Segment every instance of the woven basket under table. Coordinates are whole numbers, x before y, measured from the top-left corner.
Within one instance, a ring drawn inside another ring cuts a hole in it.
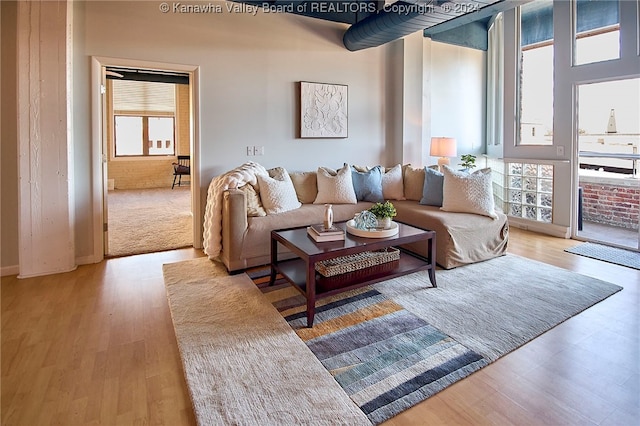
[[[322,275],[328,277],[348,273],[359,270],[394,261],[399,260],[400,256],[400,250],[394,247],[379,250],[362,252],[356,254],[348,255],[317,262],[315,266],[316,271]]]

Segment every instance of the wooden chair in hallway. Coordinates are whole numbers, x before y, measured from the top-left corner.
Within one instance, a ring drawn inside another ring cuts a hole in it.
[[[172,163],[174,169],[173,178],[172,189],[173,189],[177,180],[178,186],[181,186],[181,180],[182,176],[190,176],[190,156],[186,155],[178,155],[177,162]]]

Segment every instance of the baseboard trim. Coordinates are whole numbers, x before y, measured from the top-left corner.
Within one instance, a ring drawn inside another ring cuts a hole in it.
[[[5,276],[15,275],[19,275],[20,271],[19,265],[12,265],[10,266],[0,267],[0,276],[4,277]],[[95,256],[85,256],[76,258],[76,265],[81,265],[98,263],[102,260],[96,260]],[[67,272],[77,269],[75,265],[73,268],[68,271],[63,271],[49,272],[42,274],[37,274],[30,276],[22,276],[18,278],[28,278],[34,276],[48,275]]]
[[[88,255],[90,256],[77,257],[76,260],[76,264],[79,265],[93,264],[101,262],[104,259],[97,257],[99,256]]]
[[[0,267],[0,276],[4,276],[17,275],[19,274],[19,265],[14,265],[10,266]]]
[[[557,225],[549,223],[544,223],[526,219],[513,217],[508,217],[509,225],[513,227],[539,233],[561,238],[569,239],[571,236],[571,232],[569,227]]]

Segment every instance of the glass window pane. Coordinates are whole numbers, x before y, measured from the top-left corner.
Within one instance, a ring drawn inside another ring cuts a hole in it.
[[[523,5],[520,10],[520,38],[521,38],[519,104],[519,132],[518,145],[553,145],[553,139],[553,33],[553,2],[549,0],[540,0]]]
[[[150,141],[154,141],[156,142],[149,147],[149,155],[174,155],[174,121],[173,117],[148,117],[149,135]]]
[[[143,155],[143,146],[142,142],[143,132],[143,122],[142,117],[122,116],[115,116],[115,155],[118,156],[139,155]]]
[[[575,5],[575,25],[574,64],[578,65],[614,59],[618,59],[620,55],[619,6],[619,0],[576,0]]]
[[[508,215],[518,217],[545,222],[551,222],[552,218],[553,198],[553,166],[528,163],[506,163],[505,165],[507,172],[507,181],[509,185],[506,210]]]
[[[638,168],[640,160],[640,98],[629,94],[640,93],[640,78],[627,79],[578,85],[578,106],[579,184],[578,205],[583,214],[579,219],[577,235],[588,240],[597,241],[635,249],[639,248],[640,236],[640,214]]]

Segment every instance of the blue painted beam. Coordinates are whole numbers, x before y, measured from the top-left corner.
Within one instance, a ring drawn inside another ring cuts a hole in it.
[[[481,21],[476,21],[456,28],[441,32],[435,33],[429,37],[435,41],[486,51],[488,48],[488,38],[487,25],[489,20],[487,19]]]
[[[534,0],[500,0],[490,5],[488,5],[479,9],[451,19],[433,26],[424,29],[424,36],[430,36],[434,34],[451,30],[476,21],[482,21],[504,11],[509,10],[530,2]]]
[[[428,36],[462,26],[478,20],[486,19],[500,11],[508,9],[531,0],[475,0],[451,2],[434,1],[406,0],[388,4],[379,12],[353,25],[346,32],[343,38],[343,42],[346,48],[352,51],[378,46],[421,30]],[[478,32],[476,26],[472,26],[469,31]],[[427,34],[427,30],[435,29]],[[456,24],[450,24],[453,20]]]

